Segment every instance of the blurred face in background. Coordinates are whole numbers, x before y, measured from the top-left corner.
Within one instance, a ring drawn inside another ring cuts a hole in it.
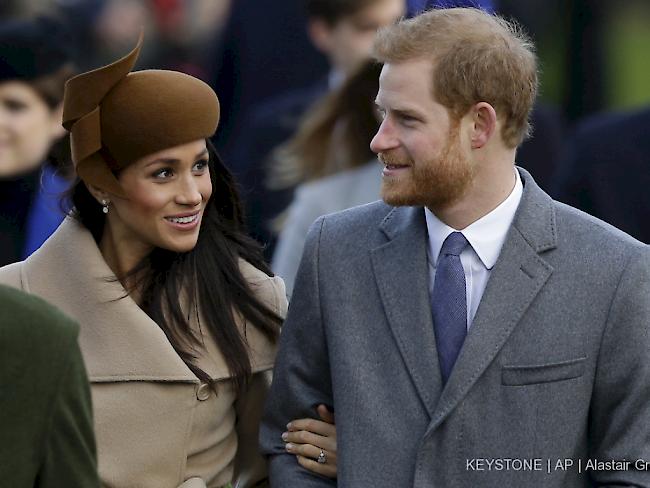
[[[27,83],[19,81],[0,82],[0,177],[7,177],[30,171],[44,162],[53,143],[65,133],[61,123],[62,114],[60,108],[52,109],[40,95]]]
[[[329,25],[326,21],[319,19],[312,20],[310,27],[310,34],[315,45],[328,57],[333,69],[347,76],[364,61],[369,58],[377,30],[395,22],[404,15],[406,6],[404,0],[378,0],[354,14],[340,19],[333,25]]]

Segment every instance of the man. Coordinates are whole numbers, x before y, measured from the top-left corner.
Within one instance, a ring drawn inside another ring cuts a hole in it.
[[[612,470],[586,461],[650,459],[650,260],[647,247],[603,222],[557,202],[540,190],[528,172],[514,167],[515,150],[525,136],[537,86],[536,63],[531,44],[508,22],[471,8],[431,11],[380,32],[374,50],[383,65],[376,103],[385,117],[371,145],[383,163],[382,201],[321,218],[310,231],[284,329],[261,434],[262,451],[269,455],[272,486],[326,487],[328,482],[299,469],[295,453],[325,463],[329,453],[299,450],[287,455],[281,437],[290,418],[314,416],[318,403],[330,404],[336,413],[338,484],[344,487],[525,487],[650,486],[650,471],[634,469]]]
[[[99,486],[88,380],[77,342],[78,326],[60,312],[42,300],[5,286],[0,286],[0,418],[0,485],[21,488],[33,487],[46,488],[51,487],[90,488]]]
[[[405,0],[307,0],[306,7],[308,22],[307,27],[310,39],[316,48],[325,55],[330,67],[329,76],[312,85],[291,91],[263,103],[253,111],[230,161],[234,171],[242,176],[243,195],[247,208],[251,232],[259,241],[269,245],[265,253],[270,259],[274,242],[269,222],[290,204],[294,189],[275,191],[267,190],[268,167],[270,163],[272,150],[288,139],[295,131],[302,115],[315,102],[340,83],[365,60],[369,58],[376,31],[380,28],[393,23],[405,13]]]
[[[633,112],[616,114],[605,114],[592,117],[580,124],[569,142],[565,158],[559,166],[556,191],[558,199],[596,216],[621,229],[645,243],[650,243],[650,192],[650,171],[648,167],[650,150],[650,106]]]

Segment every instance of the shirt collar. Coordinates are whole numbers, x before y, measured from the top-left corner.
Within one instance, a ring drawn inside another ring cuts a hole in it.
[[[497,260],[523,194],[523,185],[519,173],[515,168],[515,185],[509,196],[493,210],[465,228],[460,230],[468,241],[483,264],[488,269],[492,269]],[[429,210],[425,207],[425,212],[429,242],[429,257],[435,267],[444,240],[453,232],[458,231],[444,223]]]

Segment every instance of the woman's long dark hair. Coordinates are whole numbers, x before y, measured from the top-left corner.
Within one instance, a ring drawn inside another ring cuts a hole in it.
[[[240,201],[234,179],[219,157],[211,142],[207,141],[212,194],[204,212],[197,244],[191,251],[182,254],[156,248],[125,276],[117,276],[123,283],[134,277],[135,288],[141,297],[140,307],[159,325],[178,354],[196,376],[216,389],[216,383],[193,362],[197,358],[192,352],[192,345],[200,345],[200,338],[193,334],[190,328],[190,316],[203,317],[207,323],[200,324],[202,331],[208,330],[223,354],[236,389],[244,388],[251,374],[251,364],[245,336],[241,334],[234,314],[242,316],[245,321],[256,327],[274,343],[277,339],[282,319],[256,297],[240,270],[239,259],[243,259],[268,275],[274,276],[263,259],[260,246],[245,234]],[[101,238],[105,221],[101,206],[91,195],[83,182],[77,182],[70,192],[73,216],[89,229],[98,243]],[[189,306],[184,303],[180,300],[189,300]]]

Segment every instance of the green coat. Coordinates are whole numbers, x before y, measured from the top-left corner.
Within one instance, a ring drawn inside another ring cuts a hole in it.
[[[0,485],[14,488],[41,487],[91,488],[99,486],[88,380],[77,342],[78,325],[41,299],[4,286],[0,286]]]

